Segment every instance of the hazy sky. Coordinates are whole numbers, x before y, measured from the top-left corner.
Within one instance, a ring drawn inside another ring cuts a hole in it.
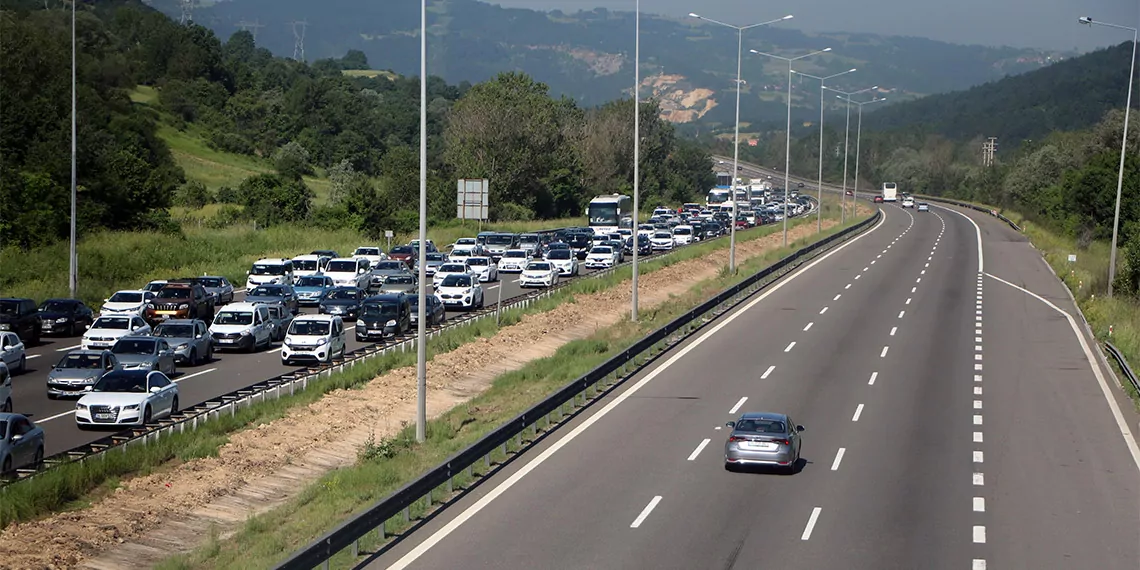
[[[1140,0],[800,0],[641,0],[642,12],[679,16],[695,11],[705,16],[733,23],[743,24],[771,19],[790,13],[796,18],[785,25],[807,31],[842,31],[917,36],[958,43],[1086,51],[1131,40],[1130,32],[1098,26],[1091,28],[1076,23],[1077,17],[1086,15],[1098,20],[1136,27],[1140,18]],[[633,10],[635,0],[483,0],[505,6],[574,11],[602,6],[610,9]]]

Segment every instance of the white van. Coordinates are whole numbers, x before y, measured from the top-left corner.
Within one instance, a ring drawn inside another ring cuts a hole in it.
[[[217,350],[241,350],[252,352],[271,346],[275,323],[270,318],[267,305],[242,302],[224,306],[216,315],[209,329]]]
[[[682,246],[691,244],[694,236],[693,227],[689,225],[679,225],[673,228],[673,234],[674,246]]]
[[[346,334],[342,318],[338,316],[328,315],[304,315],[294,319],[282,344],[281,357],[282,364],[288,365],[295,361],[301,361],[321,363],[328,363],[335,357],[343,357],[346,350]]]
[[[294,257],[291,261],[293,266],[293,270],[295,282],[300,280],[301,277],[315,275],[321,273],[331,258],[327,256],[312,254]]]
[[[364,290],[368,289],[371,276],[369,274],[370,262],[365,257],[355,258],[340,258],[329,261],[323,273],[332,278],[336,286],[356,287]]]
[[[246,289],[251,290],[260,285],[272,284],[283,285],[292,285],[295,281],[294,268],[292,259],[267,258],[256,261],[247,273]]]

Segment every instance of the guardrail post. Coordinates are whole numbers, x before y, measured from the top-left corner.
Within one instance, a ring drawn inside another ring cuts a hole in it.
[[[405,523],[409,523],[410,521],[410,506],[404,508],[403,513],[403,518]]]
[[[353,540],[352,549],[352,556],[355,560],[359,555],[359,539],[354,541]]]

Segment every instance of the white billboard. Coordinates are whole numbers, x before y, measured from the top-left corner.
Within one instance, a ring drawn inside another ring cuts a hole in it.
[[[459,179],[457,186],[457,218],[465,220],[477,220],[484,221],[489,219],[489,179]]]

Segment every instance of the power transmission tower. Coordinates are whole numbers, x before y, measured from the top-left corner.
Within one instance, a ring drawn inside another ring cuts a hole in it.
[[[185,25],[193,22],[193,17],[192,13],[194,7],[193,0],[180,0],[181,10],[180,24]]]
[[[305,61],[304,44],[305,34],[308,23],[307,21],[294,21],[288,23],[292,28],[295,38],[295,45],[293,59],[297,61]]]
[[[989,137],[987,141],[983,142],[982,148],[983,150],[983,165],[989,167],[993,165],[994,160],[997,147],[997,137]]]
[[[236,25],[242,30],[251,32],[253,39],[256,45],[258,30],[260,28],[265,26],[259,23],[259,20],[255,20],[255,22],[251,23],[243,20]]]

